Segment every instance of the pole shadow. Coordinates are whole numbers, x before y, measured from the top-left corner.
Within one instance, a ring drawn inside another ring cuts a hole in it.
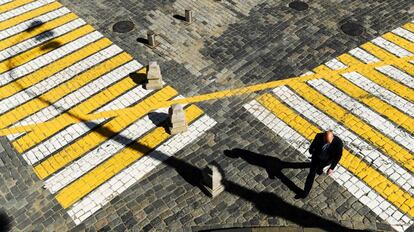
[[[265,169],[270,179],[278,178],[283,184],[296,194],[300,194],[304,191],[299,187],[285,175],[282,173],[282,169],[303,169],[312,167],[310,162],[291,162],[281,161],[279,158],[260,154],[243,149],[236,148],[231,150],[225,150],[224,153],[227,157],[234,158],[241,158],[250,164],[260,167]]]

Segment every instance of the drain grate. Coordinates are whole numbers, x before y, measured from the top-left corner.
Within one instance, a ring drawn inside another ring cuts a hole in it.
[[[352,36],[357,36],[361,35],[364,31],[364,29],[360,24],[352,22],[347,22],[341,25],[341,30],[346,34]]]
[[[119,33],[126,33],[132,31],[134,27],[134,23],[131,21],[119,21],[113,25],[113,31]]]
[[[309,7],[310,6],[306,3],[301,1],[294,1],[290,3],[289,2],[289,7],[295,10],[299,11],[303,11],[308,9]]]

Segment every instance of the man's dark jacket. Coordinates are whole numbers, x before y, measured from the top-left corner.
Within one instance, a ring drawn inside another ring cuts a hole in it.
[[[338,163],[342,156],[343,144],[342,140],[336,136],[334,136],[334,138],[327,151],[329,157],[327,161],[322,161],[325,163],[329,163],[331,164],[330,169],[334,169]],[[315,137],[309,148],[309,153],[312,154],[312,158],[313,158],[322,152],[322,148],[325,143],[324,138],[324,133],[318,133]]]

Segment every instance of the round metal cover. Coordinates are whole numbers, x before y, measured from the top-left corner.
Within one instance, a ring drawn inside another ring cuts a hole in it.
[[[299,11],[303,11],[308,9],[309,7],[310,6],[306,3],[301,1],[294,1],[290,3],[289,2],[289,7],[295,10]]]
[[[134,23],[130,21],[122,21],[115,23],[113,26],[113,31],[119,33],[126,33],[133,30],[134,26]]]
[[[352,22],[347,22],[343,24],[342,23],[341,30],[346,34],[352,36],[357,36],[361,35],[364,31],[364,28],[359,24]]]

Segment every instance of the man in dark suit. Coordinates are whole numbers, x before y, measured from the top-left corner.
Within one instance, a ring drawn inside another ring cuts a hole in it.
[[[305,185],[304,191],[296,196],[297,199],[307,197],[312,187],[316,173],[320,176],[323,172],[323,168],[330,165],[329,169],[327,170],[327,174],[331,175],[342,156],[343,144],[342,140],[339,137],[335,136],[331,130],[325,132],[317,134],[314,139],[309,148],[309,152],[312,156],[311,161],[311,168],[306,180]]]

